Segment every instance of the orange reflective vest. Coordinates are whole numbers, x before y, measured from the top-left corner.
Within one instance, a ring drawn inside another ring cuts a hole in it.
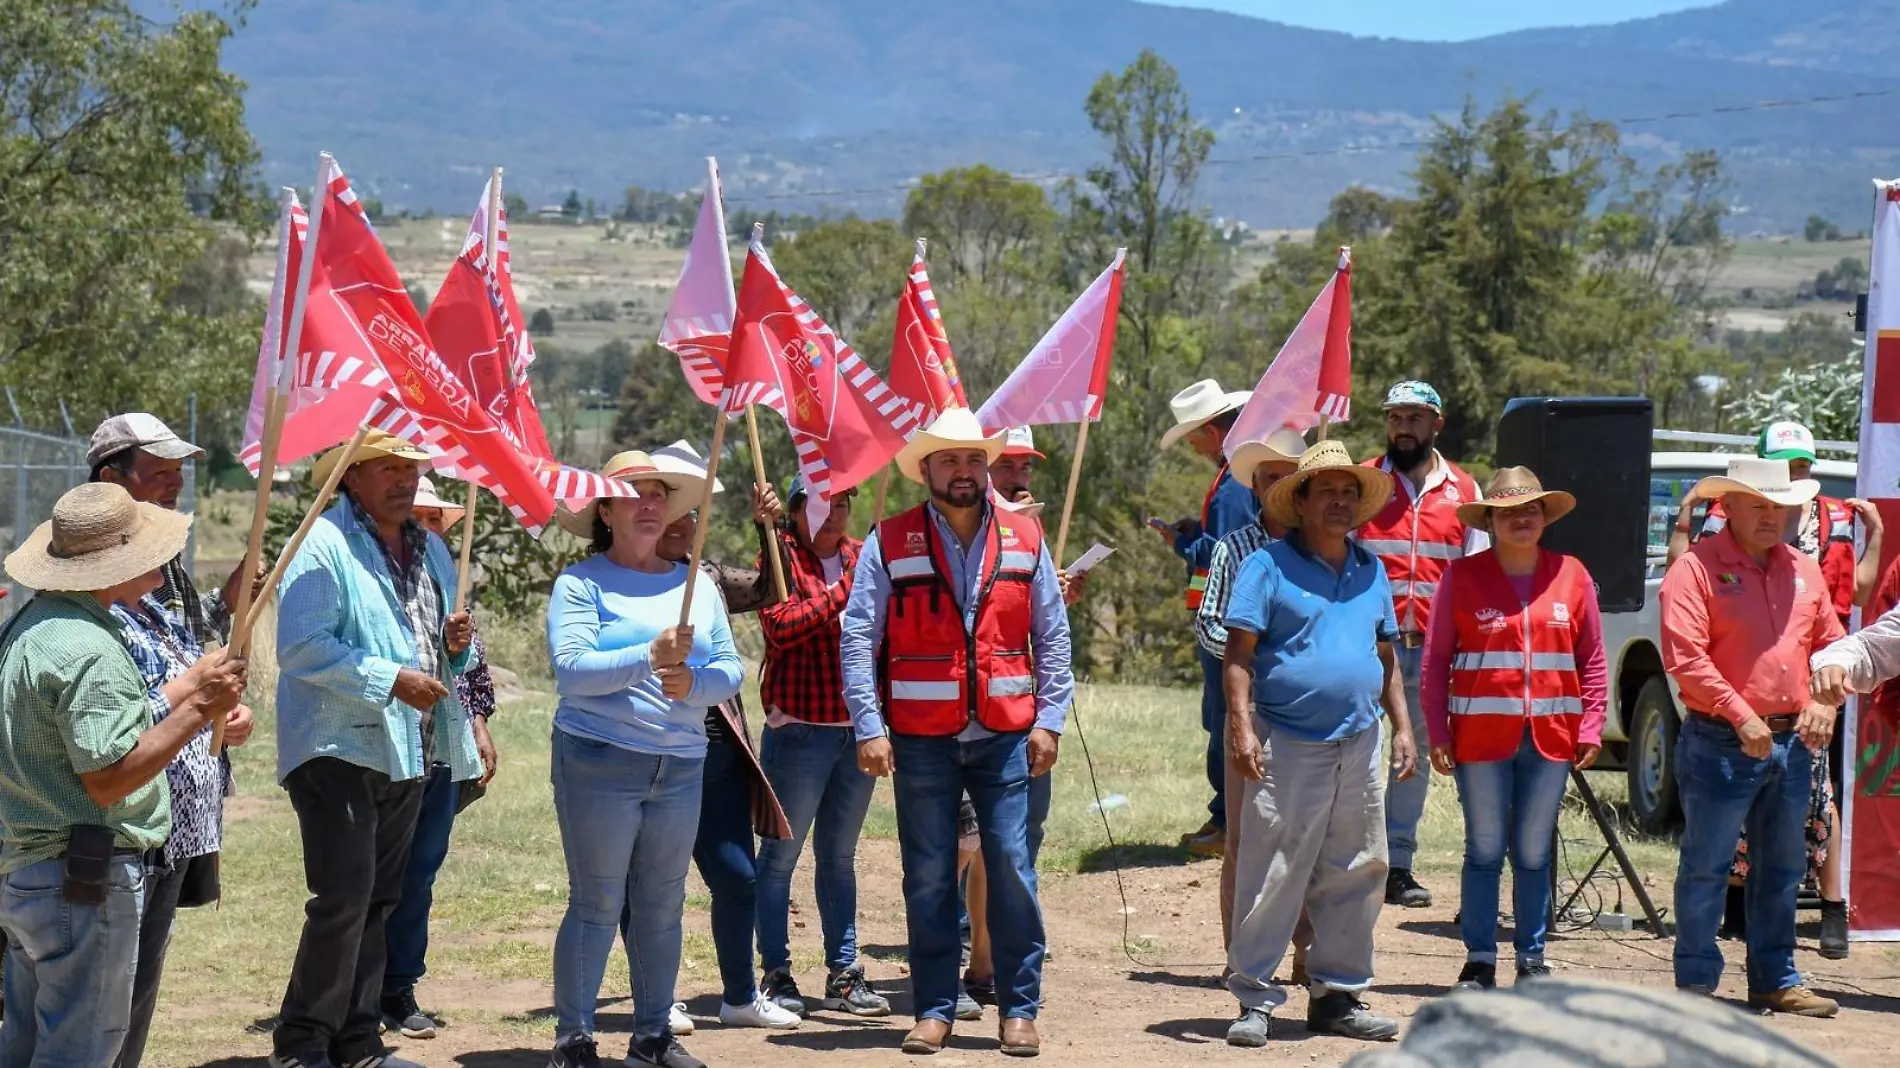
[[[877,528],[882,561],[892,587],[882,657],[885,710],[890,730],[897,735],[956,736],[973,720],[993,732],[1008,733],[1029,730],[1035,719],[1035,684],[1031,647],[1032,585],[1042,549],[1042,533],[1035,519],[994,510],[986,529],[974,630],[968,629],[954,593],[943,539],[923,504],[883,521]]]
[[[1358,544],[1381,557],[1393,591],[1395,614],[1401,632],[1423,635],[1428,628],[1430,604],[1447,566],[1464,555],[1467,527],[1455,516],[1459,505],[1480,499],[1480,492],[1471,477],[1446,459],[1446,478],[1419,498],[1413,499],[1407,479],[1390,468],[1384,456],[1364,463],[1392,474],[1395,489],[1385,508],[1357,532]]]
[[[1577,559],[1544,549],[1532,582],[1533,600],[1524,604],[1491,550],[1452,564],[1445,577],[1456,631],[1448,696],[1454,759],[1461,764],[1510,759],[1520,747],[1527,718],[1536,750],[1548,760],[1574,761],[1583,712],[1581,679],[1576,650],[1581,616],[1593,580]]]

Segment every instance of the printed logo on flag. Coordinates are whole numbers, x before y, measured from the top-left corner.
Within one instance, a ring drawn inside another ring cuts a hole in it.
[[[779,371],[781,390],[788,401],[786,417],[791,429],[821,441],[830,439],[836,406],[839,371],[838,362],[801,328],[796,315],[788,313],[771,313],[761,319],[758,328],[774,338],[784,338],[775,369]]]

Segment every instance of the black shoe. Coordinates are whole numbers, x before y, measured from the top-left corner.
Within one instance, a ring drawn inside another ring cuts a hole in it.
[[[1819,943],[1819,956],[1829,960],[1843,960],[1849,957],[1848,925],[1847,906],[1845,901],[1828,901],[1824,899],[1821,903],[1822,922]]]
[[[806,1015],[806,1004],[789,969],[777,969],[765,975],[760,985],[762,993],[767,999],[781,1008],[802,1018]]]
[[[439,1030],[446,1026],[446,1021],[437,1019],[419,1009],[412,988],[398,992],[385,994],[382,998],[380,1006],[385,1029],[411,1039],[430,1039],[436,1037]]]
[[[313,1051],[300,1054],[272,1054],[267,1061],[268,1068],[336,1068],[325,1051]]]
[[[602,1063],[600,1059],[595,1041],[590,1037],[575,1037],[557,1046],[552,1053],[546,1068],[602,1068]]]
[[[1541,960],[1527,963],[1519,963],[1516,968],[1516,977],[1518,982],[1534,979],[1548,978],[1552,973],[1551,968]]]
[[[1466,963],[1461,971],[1452,990],[1493,990],[1496,986],[1496,967],[1494,963],[1472,961]]]
[[[1315,1034],[1329,1034],[1366,1041],[1390,1041],[1397,1037],[1399,1026],[1397,1020],[1372,1014],[1368,1005],[1351,993],[1331,991],[1309,1003],[1307,1022],[1308,1031]]]
[[[877,994],[866,979],[861,966],[854,966],[828,975],[822,1006],[829,1011],[839,1011],[860,1017],[884,1017],[890,1015],[891,1008],[888,1000]]]
[[[1429,907],[1433,901],[1431,893],[1417,882],[1409,869],[1393,868],[1388,874],[1385,903],[1410,908],[1422,908]]]
[[[626,1062],[628,1066],[651,1065],[660,1068],[708,1068],[704,1063],[691,1055],[670,1035],[662,1038],[641,1040],[632,1045]]]

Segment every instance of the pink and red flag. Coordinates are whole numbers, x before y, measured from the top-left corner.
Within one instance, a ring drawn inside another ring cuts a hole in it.
[[[929,426],[946,408],[969,406],[937,303],[928,278],[921,238],[899,302],[889,376],[889,386],[911,408],[916,426]]]
[[[1264,442],[1271,433],[1286,426],[1303,431],[1317,425],[1322,416],[1341,423],[1350,417],[1351,315],[1350,250],[1341,247],[1335,271],[1270,364],[1228,433],[1226,450],[1230,458],[1242,443]]]
[[[707,185],[682,271],[662,325],[658,343],[678,355],[684,375],[698,397],[707,404],[717,404],[724,389],[725,364],[735,317],[733,280],[722,207],[721,190],[716,161],[709,156]]]
[[[1113,353],[1127,250],[1121,249],[1110,266],[1069,307],[977,414],[983,427],[991,433],[1022,425],[1099,421]]]
[[[916,415],[839,336],[777,275],[760,241],[756,237],[749,248],[736,305],[737,315],[725,369],[724,412],[734,416],[753,403],[770,407],[786,419],[811,496],[826,500],[866,481],[894,457],[916,427]]]

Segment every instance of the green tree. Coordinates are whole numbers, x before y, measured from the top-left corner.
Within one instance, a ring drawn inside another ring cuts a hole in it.
[[[1758,390],[1737,398],[1724,407],[1736,432],[1752,433],[1777,420],[1794,420],[1808,426],[1818,440],[1856,441],[1860,433],[1863,367],[1856,352],[1847,357],[1783,371]]]
[[[548,337],[556,335],[556,321],[550,309],[543,307],[535,310],[530,316],[529,329],[531,335],[538,337]]]
[[[238,248],[271,225],[271,207],[252,183],[258,151],[243,123],[242,83],[219,68],[221,46],[232,29],[225,17],[210,11],[187,11],[168,24],[153,22],[124,0],[17,0],[7,6],[0,47],[0,212],[0,379],[15,388],[24,407],[53,411],[62,396],[107,409],[143,408],[182,419],[187,396],[196,392],[207,415],[243,402],[261,320],[261,302],[244,292]]]
[[[807,301],[842,338],[873,357],[874,365],[882,367],[889,352],[895,326],[895,306],[910,264],[911,247],[894,221],[848,218],[820,223],[788,239],[773,243],[772,260],[786,284]]]
[[[1807,218],[1804,230],[1804,239],[1810,243],[1832,242],[1841,240],[1842,236],[1840,229],[1832,222],[1816,214],[1812,214]]]
[[[570,190],[561,207],[561,213],[563,217],[571,221],[576,221],[583,215],[583,203],[577,190]]]
[[[532,222],[529,205],[523,196],[515,192],[504,192],[504,209],[510,221]]]

